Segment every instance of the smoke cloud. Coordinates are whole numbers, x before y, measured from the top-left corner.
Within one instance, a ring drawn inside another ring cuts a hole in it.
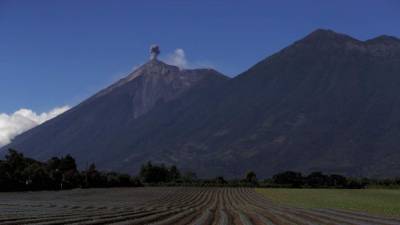
[[[186,56],[186,54],[184,50],[180,48],[179,48],[174,51],[166,56],[163,60],[165,63],[179,67],[181,69],[186,69],[205,68],[215,68],[215,66],[211,63],[207,61],[189,61]]]
[[[153,60],[157,59],[157,57],[160,53],[160,49],[158,45],[153,45],[151,46],[150,47],[150,59]]]
[[[165,61],[167,64],[174,65],[180,68],[181,69],[188,68],[189,66],[184,50],[179,48],[180,49],[176,49],[172,54],[167,55]]]
[[[14,137],[18,135],[59,115],[70,109],[70,106],[59,107],[55,108],[51,111],[38,114],[29,109],[21,109],[11,114],[7,114],[3,113],[0,114],[0,147],[10,143]]]

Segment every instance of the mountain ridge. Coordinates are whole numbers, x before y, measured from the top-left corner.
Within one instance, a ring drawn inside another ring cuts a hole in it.
[[[88,153],[74,150],[86,159],[93,159],[101,168],[132,172],[137,171],[141,164],[148,160],[161,163],[174,164],[186,169],[197,171],[200,176],[209,177],[219,175],[238,177],[247,170],[253,170],[262,177],[286,170],[295,170],[306,172],[316,170],[353,176],[398,176],[400,169],[399,139],[397,133],[400,133],[400,90],[396,87],[400,86],[400,56],[396,40],[385,36],[363,41],[328,30],[317,30],[309,35],[257,63],[246,71],[231,79],[221,79],[221,82],[204,82],[190,89],[179,97],[170,99],[160,104],[152,103],[154,107],[135,120],[130,117],[100,117],[105,120],[113,119],[115,124],[120,124],[117,130],[106,127],[96,130],[87,129],[86,132],[98,132],[91,136],[94,140],[80,139],[72,134],[66,144],[79,143],[84,146],[90,146],[93,141],[107,139],[104,129],[115,136],[98,149],[92,147]],[[22,136],[9,146],[24,149],[38,144],[22,141]],[[26,139],[43,141],[43,137],[38,134]],[[63,134],[67,133],[70,125],[64,124]],[[48,154],[52,152],[49,147],[41,145],[42,149],[48,149]],[[128,96],[124,101],[129,103],[133,99]],[[220,81],[216,76],[206,76]],[[78,146],[79,150],[84,151],[83,147]]]
[[[90,148],[103,148],[96,145],[93,140],[103,139],[107,143],[114,138],[114,133],[123,127],[135,121],[158,105],[162,105],[180,96],[190,89],[197,86],[202,86],[202,83],[218,83],[223,82],[229,78],[214,70],[208,69],[181,70],[174,66],[168,65],[155,59],[145,64],[128,75],[126,80],[123,79],[104,89],[61,115],[38,126],[16,137],[14,141],[9,145],[3,147],[3,150],[13,146],[17,142],[23,143],[17,148],[23,152],[27,152],[27,156],[33,156],[43,160],[49,158],[53,154],[58,156],[68,154],[78,155],[85,154],[86,159],[80,160],[80,164],[92,161],[96,162],[97,154],[86,151],[85,146],[92,146]],[[55,152],[53,151],[57,148],[58,143],[63,146],[69,146]],[[43,141],[37,140],[33,137],[45,138],[48,146]],[[33,148],[25,147],[27,146],[34,146]],[[152,74],[155,69],[156,73]]]

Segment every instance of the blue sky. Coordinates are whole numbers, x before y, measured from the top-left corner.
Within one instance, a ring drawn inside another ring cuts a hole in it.
[[[0,113],[10,114],[21,108],[27,108],[37,112],[45,112],[59,106],[69,105],[73,106],[129,72],[136,66],[147,61],[149,45],[159,43],[164,58],[178,48],[183,49],[190,65],[197,66],[211,66],[228,75],[233,76],[242,72],[260,60],[286,46],[317,28],[327,28],[350,35],[363,40],[382,34],[394,35],[400,37],[400,1],[371,0],[299,1],[173,1],[94,1],[89,0],[41,1],[0,0]]]

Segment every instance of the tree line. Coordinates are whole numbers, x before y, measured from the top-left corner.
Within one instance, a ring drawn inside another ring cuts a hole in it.
[[[75,159],[69,155],[60,158],[54,157],[45,162],[41,162],[27,157],[15,150],[10,149],[5,157],[5,160],[0,161],[0,191],[17,191],[40,190],[57,190],[77,188],[106,187],[125,187],[140,186],[142,185],[139,179],[126,174],[111,172],[101,172],[97,170],[94,164],[90,165],[85,171],[78,171]]]
[[[13,149],[9,149],[8,154],[5,156],[5,160],[0,160],[0,191],[19,191],[52,190],[60,190],[78,188],[126,187],[153,186],[237,186],[257,186],[258,182],[254,172],[247,173],[245,178],[240,180],[226,180],[221,176],[211,179],[199,179],[194,172],[188,171],[182,173],[175,165],[169,166],[162,164],[155,164],[148,162],[142,165],[138,176],[131,176],[127,174],[112,172],[97,171],[95,164],[92,164],[82,171],[78,171],[76,161],[72,156],[68,155],[64,157],[53,157],[45,162],[41,162],[27,157]]]
[[[263,186],[268,187],[273,187],[296,188],[342,188],[355,189],[366,188],[368,184],[367,180],[352,178],[348,178],[342,175],[332,174],[328,175],[321,172],[313,172],[308,175],[304,175],[299,172],[289,171],[288,171],[274,175],[271,179],[264,180]]]
[[[247,172],[241,179],[226,179],[222,176],[218,176],[210,179],[201,179],[197,177],[195,173],[190,171],[182,172],[174,165],[168,166],[161,164],[154,164],[150,162],[143,164],[138,175],[134,176],[127,174],[112,172],[97,171],[95,164],[92,164],[82,171],[78,171],[75,159],[69,155],[62,157],[53,157],[45,162],[41,162],[27,157],[13,149],[10,149],[4,160],[0,160],[0,191],[55,190],[78,188],[130,187],[149,186],[197,186],[262,187],[291,188],[365,188],[369,187],[400,188],[400,178],[386,179],[350,178],[341,175],[333,174],[328,175],[321,172],[313,172],[307,175],[293,171],[288,171],[277,174],[268,179],[259,180],[256,174],[252,171]]]
[[[182,173],[180,171],[175,165],[169,167],[162,164],[158,165],[148,162],[142,166],[139,175],[140,179],[144,184],[149,185],[174,186],[239,186],[258,186],[258,182],[255,172],[250,171],[241,179],[227,180],[222,176],[218,176],[214,178],[208,179],[201,179],[197,177],[196,173],[189,171]]]
[[[396,189],[400,188],[400,177],[394,178],[386,178],[382,179],[370,178],[362,178],[346,177],[341,175],[335,174],[325,174],[321,172],[313,172],[307,175],[303,175],[302,173],[293,171],[287,171],[274,175],[272,178],[264,180],[260,185],[264,187],[289,188],[340,188],[351,189],[374,188],[382,188],[389,189],[391,188]]]
[[[302,173],[293,171],[287,171],[273,175],[270,179],[258,180],[256,173],[252,171],[248,171],[241,179],[226,179],[222,176],[218,176],[210,179],[201,179],[197,178],[196,174],[192,172],[188,172],[183,174],[174,166],[168,167],[162,164],[160,165],[153,165],[150,161],[148,163],[142,166],[139,175],[141,181],[147,185],[178,186],[186,185],[187,186],[216,186],[239,187],[292,188],[332,188],[355,189],[370,188],[374,187],[381,188],[400,188],[400,178],[387,179],[353,178],[335,174],[325,174],[321,172],[312,172],[307,175],[303,175]]]

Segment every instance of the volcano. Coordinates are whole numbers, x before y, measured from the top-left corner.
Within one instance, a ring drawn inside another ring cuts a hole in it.
[[[45,159],[52,156],[70,153],[78,159],[80,163],[95,162],[100,168],[134,172],[147,160],[169,164],[176,164],[182,168],[194,170],[202,177],[221,175],[232,177],[242,176],[247,170],[254,170],[259,176],[264,177],[286,170],[295,170],[304,172],[319,171],[355,176],[400,176],[400,40],[395,37],[383,36],[363,41],[329,30],[319,29],[260,62],[231,80],[214,70],[181,70],[157,60],[151,60],[130,75],[58,117],[17,137],[8,147],[13,147],[31,156]]]
[[[115,169],[113,164],[121,164],[120,159],[132,154],[135,144],[135,137],[141,134],[124,133],[129,137],[126,143],[115,143],[121,133],[128,130],[132,126],[139,123],[142,117],[150,111],[184,95],[192,89],[200,91],[205,87],[214,87],[228,80],[229,78],[212,69],[202,69],[186,70],[164,63],[154,58],[137,69],[126,77],[108,87],[61,115],[45,123],[18,136],[9,146],[3,148],[15,148],[27,155],[42,160],[46,160],[53,156],[59,156],[70,154],[76,157],[79,165],[84,165],[92,162],[104,169]],[[115,149],[114,145],[125,145],[123,149]],[[113,159],[118,156],[118,160]]]

